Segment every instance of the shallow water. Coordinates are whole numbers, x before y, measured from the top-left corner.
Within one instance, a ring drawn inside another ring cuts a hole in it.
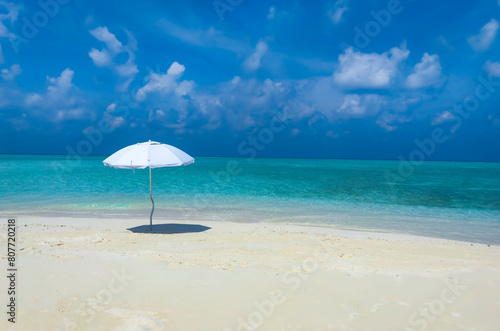
[[[241,222],[254,222],[258,221],[296,223],[329,226],[346,229],[357,229],[415,234],[500,245],[500,163],[428,162],[413,167],[411,173],[397,161],[286,159],[200,158],[193,164],[185,167],[152,169],[156,219],[214,219]],[[62,156],[18,155],[0,155],[0,209],[7,215],[43,214],[47,215],[64,213],[72,216],[127,217],[143,217],[148,223],[150,210],[148,170],[117,170],[102,165],[103,156],[94,156],[79,160]]]

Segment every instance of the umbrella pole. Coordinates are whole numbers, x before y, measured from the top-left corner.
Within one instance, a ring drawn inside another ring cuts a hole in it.
[[[154,201],[152,197],[152,189],[151,172],[151,167],[149,167],[149,171],[150,187],[150,198],[152,202],[152,210],[150,216],[150,231],[152,231],[152,218],[154,210]]]

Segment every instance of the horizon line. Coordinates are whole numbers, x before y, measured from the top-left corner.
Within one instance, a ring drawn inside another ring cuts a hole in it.
[[[321,160],[342,160],[365,161],[398,161],[402,162],[401,160],[388,158],[384,159],[360,158],[345,158],[323,157],[300,157],[278,156],[257,157],[252,158],[255,159],[298,159]],[[104,154],[90,154],[86,155],[72,154],[52,154],[30,153],[0,153],[0,155],[22,155],[45,156],[76,156],[78,155],[82,157],[96,157],[98,156],[107,157],[110,155]],[[453,162],[476,163],[500,163],[500,160],[496,161],[474,160],[454,160],[445,159],[441,160],[425,160],[421,162]],[[194,158],[198,157],[205,158],[239,158],[248,159],[248,157],[240,156],[222,156],[215,155],[211,156],[193,156]],[[410,161],[405,159],[405,161],[410,162]]]

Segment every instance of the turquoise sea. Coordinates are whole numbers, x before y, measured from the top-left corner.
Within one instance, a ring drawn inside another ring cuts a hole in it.
[[[202,221],[219,220],[238,222],[269,222],[305,224],[350,229],[414,234],[492,244],[500,244],[500,163],[438,162],[425,162],[407,171],[399,161],[383,161],[312,159],[260,159],[199,157],[194,164],[182,167],[152,169],[153,193],[156,205],[155,218],[157,223],[185,219]],[[144,224],[149,223],[150,207],[148,170],[124,170],[105,167],[101,162],[106,156],[93,156],[78,160],[74,157],[38,155],[0,155],[0,215],[31,215],[83,217],[88,216],[105,218],[118,217],[133,217],[144,218]]]

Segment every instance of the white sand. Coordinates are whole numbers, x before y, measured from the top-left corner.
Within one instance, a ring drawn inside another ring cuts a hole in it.
[[[13,327],[4,311],[0,323],[0,330],[306,330],[499,330],[500,321],[500,247],[412,236],[344,231],[331,229],[271,224],[241,224],[209,221],[191,223],[209,227],[208,231],[168,234],[133,233],[125,229],[143,224],[144,220],[41,218],[19,217],[18,250],[19,270],[17,323]],[[0,241],[2,245],[2,267],[6,270],[6,226],[3,227]],[[7,279],[2,277],[0,283],[1,300],[4,308]],[[183,221],[175,222],[186,225],[172,228],[183,231],[200,228]]]

